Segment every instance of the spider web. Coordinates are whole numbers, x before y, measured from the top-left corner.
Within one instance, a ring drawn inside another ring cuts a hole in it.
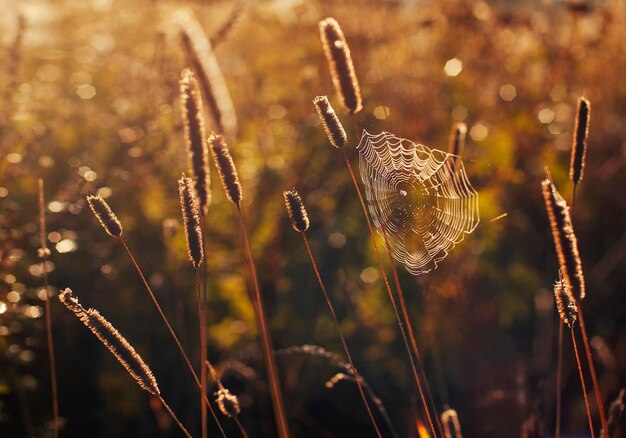
[[[417,275],[434,270],[453,247],[476,228],[479,222],[478,203],[478,194],[471,186],[460,157],[397,137],[387,132],[372,136],[365,130],[358,146],[361,177],[365,185],[367,205],[375,225],[395,259],[405,265],[410,274]]]

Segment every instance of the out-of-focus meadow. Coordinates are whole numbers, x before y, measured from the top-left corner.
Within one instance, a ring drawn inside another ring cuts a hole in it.
[[[312,220],[308,234],[361,374],[383,402],[400,436],[417,436],[415,421],[419,410],[396,321],[384,290],[365,222],[340,152],[330,147],[310,100],[323,93],[337,103],[319,38],[318,21],[330,15],[339,21],[349,42],[363,93],[364,110],[353,118],[340,113],[353,149],[363,128],[375,134],[383,130],[446,151],[451,125],[463,121],[469,126],[463,164],[480,198],[481,223],[433,272],[415,277],[401,269],[401,279],[437,406],[457,409],[465,437],[514,437],[535,423],[537,436],[552,436],[554,428],[557,319],[552,291],[558,268],[539,184],[547,165],[560,191],[570,199],[569,158],[578,97],[586,96],[592,104],[588,157],[573,216],[588,287],[584,308],[606,407],[626,383],[626,280],[625,173],[626,141],[626,7],[623,1],[557,2],[549,0],[516,2],[315,0],[298,1],[1,0],[0,44],[0,436],[50,436],[51,402],[37,218],[37,177],[45,180],[50,258],[47,263],[52,291],[70,286],[86,307],[96,307],[127,337],[153,370],[166,400],[194,435],[200,434],[197,389],[121,245],[105,234],[87,206],[84,195],[97,193],[106,199],[124,224],[124,235],[195,364],[198,341],[193,269],[187,259],[176,181],[188,169],[178,91],[180,72],[186,66],[173,18],[178,8],[190,8],[211,39],[236,109],[240,133],[228,142],[240,173],[246,214],[275,349],[314,343],[341,354],[341,347],[300,237],[293,231],[283,204],[282,191],[297,186]],[[273,436],[274,423],[252,306],[249,301],[237,219],[213,171],[213,201],[208,214],[209,355],[229,389],[240,398],[242,422],[252,436]],[[56,299],[51,302],[63,436],[177,436],[161,405],[153,403],[102,346]],[[342,380],[330,389],[325,383],[340,370],[323,358],[294,354],[277,356],[292,436],[371,436],[371,428],[354,383]],[[588,433],[583,401],[570,343],[565,344],[563,436],[583,436]],[[228,435],[238,436],[234,424],[223,421]]]

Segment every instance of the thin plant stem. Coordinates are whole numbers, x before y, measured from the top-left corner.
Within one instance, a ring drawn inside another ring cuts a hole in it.
[[[409,359],[413,375],[421,400],[429,425],[431,432],[435,438],[437,435],[424,393],[413,357],[407,336],[400,315],[395,299],[393,295],[377,245],[373,229],[362,195],[348,157],[347,152],[344,152],[344,156],[346,165],[359,198],[360,202],[368,227],[371,239],[387,292],[393,308]]]
[[[383,233],[386,245],[386,252],[388,256],[399,300],[400,306],[411,344],[414,353],[419,367],[420,376],[423,380],[426,393],[431,408],[434,413],[435,420],[440,436],[444,436],[443,429],[438,415],[436,415],[437,411],[432,395],[426,374],[424,365],[416,340],[405,303],[404,294],[400,282],[396,264],[389,250],[389,245],[387,241],[386,232]]]
[[[52,297],[50,292],[48,275],[46,263],[48,258],[49,252],[47,245],[47,238],[45,208],[44,185],[43,179],[38,179],[39,199],[39,221],[40,243],[40,253],[46,298],[45,301],[45,320],[47,336],[47,342],[50,366],[51,392],[52,398],[54,438],[58,438],[59,429],[58,392],[57,386],[56,369],[52,329],[51,314],[51,308],[50,301]]]
[[[270,390],[278,432],[279,438],[289,438],[289,432],[285,411],[272,342],[264,309],[258,281],[256,269],[253,257],[246,225],[242,211],[238,207],[237,210],[243,239],[245,254],[249,268],[250,282],[253,287],[254,297],[254,308],[256,312],[256,316],[258,328],[269,380]]]
[[[202,434],[202,438],[207,438],[207,413],[206,406],[203,400],[207,393],[206,389],[207,387],[205,365],[205,358],[207,354],[205,323],[205,318],[203,294],[200,278],[200,271],[197,267],[195,271],[196,287],[198,303],[198,317],[200,336],[200,370],[201,392],[200,402],[201,408]]]
[[[580,324],[580,330],[582,335],[584,348],[591,377],[596,401],[601,422],[602,430],[607,434],[608,428],[602,398],[599,388],[595,367],[590,347],[585,323],[581,303],[577,299],[578,317]],[[570,205],[570,210],[573,212],[576,195],[577,184],[574,184],[573,187]]]
[[[563,357],[563,346],[564,328],[564,324],[559,320],[558,350],[557,372],[556,383],[556,415],[555,438],[560,438],[561,432],[561,412],[562,400],[561,387],[562,379]]]
[[[357,385],[360,394],[366,408],[371,421],[378,437],[381,438],[382,435],[377,424],[371,408],[367,400],[361,381],[360,377],[348,348],[346,341],[339,324],[335,311],[320,274],[312,252],[305,232],[301,232],[302,237],[304,242],[312,265],[319,284],[339,335],[343,348],[349,363]]]
[[[176,423],[187,438],[192,438],[190,434],[180,421],[173,412],[169,406],[162,397],[163,396],[159,395],[157,397],[172,418]]]
[[[141,279],[149,295],[157,309],[171,336],[183,357],[186,364],[196,383],[197,387],[201,390],[201,383],[194,369],[188,356],[163,311],[154,294],[133,254],[123,238],[119,236],[119,238]],[[211,413],[220,431],[221,437],[226,438],[225,432],[214,410],[205,394],[203,394],[204,401],[208,406]]]
[[[201,363],[204,364],[208,361],[208,345],[207,347],[208,339],[208,324],[207,320],[208,306],[208,267],[207,267],[206,258],[203,263],[203,280],[201,307],[203,316],[201,320],[202,324],[200,329],[204,335],[203,351],[201,348]],[[200,214],[200,221],[202,237],[203,253],[207,254],[206,224],[204,214]],[[206,372],[202,372],[202,377],[204,377],[204,384],[203,386],[201,380],[201,390],[203,397],[207,395],[207,387]],[[206,407],[203,407],[205,417],[206,419]],[[199,269],[197,269],[197,275],[199,275]]]
[[[594,393],[599,413],[603,431],[608,431],[604,408],[598,382],[592,355],[590,347],[582,309],[579,302],[577,303],[578,311],[578,317],[580,324],[580,331],[582,335],[583,343],[594,390]]]
[[[586,409],[589,425],[591,436],[593,438],[595,437],[593,425],[591,415],[589,402],[587,394],[586,386],[584,378],[579,355],[573,327],[570,330],[571,334],[572,342],[575,354],[583,393]]]

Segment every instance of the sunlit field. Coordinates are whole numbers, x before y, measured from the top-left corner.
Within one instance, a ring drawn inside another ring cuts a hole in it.
[[[626,437],[626,307],[623,295],[626,288],[626,3],[622,0],[521,1],[407,0],[150,0],[0,0],[0,437],[330,437],[455,438]]]

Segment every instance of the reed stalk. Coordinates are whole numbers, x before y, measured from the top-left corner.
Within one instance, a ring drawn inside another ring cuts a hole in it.
[[[40,239],[40,246],[38,253],[41,262],[46,296],[45,303],[45,320],[47,336],[47,342],[50,367],[51,390],[53,414],[53,430],[54,438],[58,438],[59,430],[58,390],[57,388],[56,369],[52,328],[50,299],[53,297],[50,292],[48,274],[46,263],[50,254],[50,250],[47,246],[47,238],[45,208],[44,181],[39,177],[38,184],[39,229]]]

